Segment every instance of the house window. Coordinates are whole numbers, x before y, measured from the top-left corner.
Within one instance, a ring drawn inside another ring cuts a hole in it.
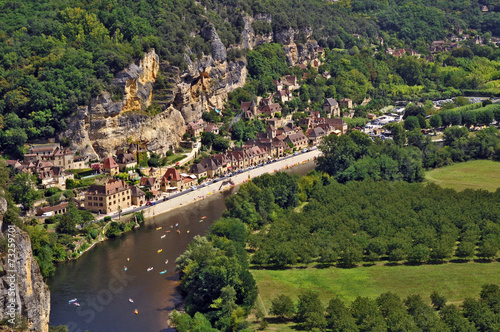
[[[125,197],[121,200],[124,201],[125,201]]]
[[[94,200],[97,200],[97,197],[94,197]]]
[[[98,198],[100,199],[98,200],[103,201],[103,198],[101,197]]]
[[[103,205],[103,203],[99,203],[99,206],[102,207]]]

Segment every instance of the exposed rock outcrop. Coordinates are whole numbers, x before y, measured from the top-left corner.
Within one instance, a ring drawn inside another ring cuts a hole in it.
[[[271,15],[266,16],[262,15],[258,15],[254,18],[247,16],[243,17],[244,24],[244,28],[242,32],[242,47],[248,49],[252,49],[256,46],[264,44],[273,42],[274,36],[273,32],[266,34],[261,34],[257,35],[252,27],[252,23],[257,20],[263,21],[267,23],[271,23]]]
[[[7,252],[15,256],[7,256],[6,252],[0,259],[3,270],[0,279],[0,319],[6,319],[15,326],[24,328],[29,331],[44,332],[48,332],[49,317],[50,311],[50,293],[48,287],[44,282],[37,263],[32,254],[30,240],[28,234],[15,227],[10,226],[3,234],[0,233],[1,238],[7,237],[7,233],[15,234],[13,243],[15,251]],[[3,218],[3,214],[6,210],[7,204],[4,198],[0,196],[0,225]]]
[[[68,130],[59,136],[69,138],[73,147],[96,157],[104,157],[116,154],[118,150],[125,149],[130,142],[139,140],[147,142],[146,149],[158,153],[163,153],[178,144],[185,131],[185,125],[190,122],[199,120],[205,111],[222,111],[228,93],[245,84],[247,74],[246,63],[243,59],[227,62],[227,51],[212,24],[207,24],[199,33],[211,46],[211,53],[193,61],[191,52],[187,47],[184,56],[188,68],[183,71],[167,64],[161,64],[154,50],[149,51],[138,64],[133,64],[115,77],[113,93],[104,90],[99,96],[92,98],[88,107],[81,107],[69,121]],[[272,19],[270,14],[259,14],[254,17],[245,16],[241,46],[231,46],[251,49],[257,45],[274,41],[283,44],[290,65],[303,63],[318,66],[318,44],[313,41],[307,41],[304,45],[296,43],[296,37],[302,32],[291,29],[284,30],[275,34],[256,35],[251,24],[256,20],[270,24]],[[163,89],[153,92],[153,86],[160,70],[164,79]],[[153,101],[158,114],[152,115],[145,112]],[[313,31],[307,28],[302,31],[308,40]]]

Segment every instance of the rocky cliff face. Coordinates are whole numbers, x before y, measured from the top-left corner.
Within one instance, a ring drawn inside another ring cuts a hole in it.
[[[163,153],[177,146],[185,132],[186,124],[200,119],[203,112],[208,111],[221,110],[228,93],[244,85],[247,74],[246,63],[242,61],[228,63],[226,49],[211,24],[201,30],[202,37],[211,44],[211,53],[194,62],[185,54],[188,69],[183,72],[174,67],[163,66],[162,70],[168,75],[168,82],[174,86],[172,90],[166,91],[159,99],[153,96],[153,86],[160,67],[158,57],[152,49],[138,65],[133,64],[123,72],[116,76],[114,80],[115,85],[125,92],[123,98],[117,101],[116,97],[105,91],[99,96],[92,99],[89,106],[79,108],[69,123],[68,130],[59,136],[69,138],[74,148],[97,157],[112,156],[122,149],[126,149],[133,140],[147,141],[146,150],[158,153]],[[152,98],[162,112],[153,116],[148,115],[143,111],[151,104]]]
[[[10,253],[14,253],[14,257],[10,257],[6,254],[0,258],[3,269],[0,279],[0,319],[12,320],[18,328],[22,326],[23,330],[41,332],[48,332],[49,317],[50,311],[50,293],[48,287],[44,282],[37,263],[32,254],[30,240],[28,234],[15,227],[10,227],[2,235],[0,232],[0,238],[5,238],[9,232],[15,234],[14,241],[15,246]],[[4,198],[0,198],[0,226],[3,215],[7,208],[7,203]]]
[[[252,49],[256,46],[268,43],[272,43],[274,39],[274,35],[273,32],[266,34],[261,35],[257,35],[252,27],[252,23],[257,20],[263,21],[267,23],[271,23],[271,15],[259,14],[254,17],[246,16],[243,17],[244,25],[244,29],[242,32],[242,47],[248,49]]]
[[[79,108],[69,123],[69,129],[59,136],[71,139],[72,147],[96,157],[105,157],[114,155],[120,150],[126,149],[132,141],[147,141],[146,150],[158,153],[163,153],[179,144],[187,123],[199,120],[203,112],[221,110],[228,93],[245,84],[247,73],[245,60],[228,62],[226,49],[219,37],[213,25],[209,24],[200,30],[200,34],[211,46],[211,54],[194,61],[189,57],[189,48],[184,55],[188,69],[182,72],[178,68],[160,63],[158,56],[153,49],[137,64],[132,64],[125,70],[117,75],[114,80],[114,94],[104,91],[98,96],[93,98],[88,106]],[[245,16],[241,48],[251,49],[258,45],[274,41],[283,44],[290,65],[305,64],[319,65],[317,42],[309,41],[304,44],[297,44],[296,40],[300,31],[289,29],[274,34],[256,35],[252,27],[252,22],[258,20],[271,23],[272,19],[270,14],[260,14],[253,17]],[[160,70],[166,78],[171,88],[153,92],[153,86]],[[157,115],[148,115],[145,111],[152,103],[157,109]],[[306,28],[303,32],[308,40],[313,31]]]
[[[123,92],[123,97],[112,96],[110,92],[103,91],[100,96],[94,97],[90,102],[89,106],[79,108],[69,123],[68,130],[59,136],[69,138],[74,148],[96,157],[103,157],[115,155],[118,150],[126,150],[132,141],[147,141],[146,146],[148,150],[163,153],[177,145],[185,131],[184,120],[180,112],[172,108],[166,108],[159,114],[149,117],[144,111],[151,103],[153,88],[159,69],[159,56],[151,49],[138,64],[132,64],[125,70],[117,75],[113,82],[120,92]]]

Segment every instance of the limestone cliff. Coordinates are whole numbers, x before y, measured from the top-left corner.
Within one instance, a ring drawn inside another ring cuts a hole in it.
[[[140,140],[146,143],[147,150],[163,153],[177,145],[185,131],[184,120],[180,112],[171,108],[167,108],[160,113],[151,116],[144,112],[151,103],[152,98],[153,86],[157,77],[160,65],[158,56],[153,49],[144,55],[143,59],[137,64],[133,63],[127,69],[116,75],[113,81],[117,94],[113,95],[107,91],[102,91],[100,95],[92,98],[89,105],[85,107],[80,107],[69,122],[68,130],[59,135],[70,139],[73,148],[83,151],[96,157],[102,157],[114,155],[118,150],[128,148],[131,142]]]
[[[199,120],[203,112],[222,111],[228,93],[245,84],[247,72],[245,59],[227,62],[227,50],[212,24],[208,24],[197,33],[211,46],[211,54],[206,54],[196,61],[187,46],[184,56],[188,68],[183,71],[176,67],[161,62],[154,50],[149,51],[139,63],[134,63],[114,78],[112,92],[104,91],[98,96],[92,98],[88,106],[79,108],[68,122],[68,130],[60,134],[60,138],[69,138],[73,148],[96,157],[114,156],[119,150],[126,149],[132,141],[146,142],[146,149],[153,152],[162,153],[177,146],[185,130],[187,123]],[[254,17],[244,16],[244,27],[241,45],[231,47],[251,49],[257,45],[274,41],[282,44],[290,65],[303,64],[319,65],[320,48],[316,42],[308,40],[312,33],[311,28],[302,31],[308,41],[304,44],[296,44],[296,38],[302,32],[291,29],[265,35],[256,35],[252,27],[252,22],[259,20],[270,24],[272,19],[270,14],[259,14]],[[163,88],[153,91],[153,86],[159,74],[163,75]],[[155,112],[150,112],[150,104]]]
[[[5,239],[9,232],[15,234],[14,241],[15,247],[9,253],[14,253],[13,257],[7,256],[7,253],[3,253],[0,259],[2,270],[0,281],[0,319],[13,320],[15,326],[27,331],[48,332],[49,317],[50,311],[50,293],[48,287],[44,282],[37,263],[32,254],[30,240],[28,234],[14,226],[7,229],[4,233],[0,233],[0,238]],[[0,197],[0,224],[7,206],[5,199]]]

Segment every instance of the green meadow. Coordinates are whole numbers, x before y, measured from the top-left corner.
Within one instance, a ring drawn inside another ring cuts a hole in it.
[[[482,189],[490,191],[494,191],[500,187],[500,162],[497,162],[489,160],[476,160],[456,164],[436,169],[426,172],[425,177],[427,181],[435,183],[445,188],[451,188],[460,191],[470,188],[471,189]]]
[[[389,266],[382,265],[366,266],[347,269],[334,267],[322,268],[311,267],[276,270],[251,270],[259,289],[261,303],[269,313],[272,299],[281,294],[289,295],[296,302],[300,293],[305,290],[312,290],[318,292],[320,298],[325,305],[332,297],[337,296],[348,304],[359,296],[374,298],[385,292],[392,292],[398,295],[403,299],[412,294],[418,294],[430,303],[429,297],[432,291],[436,290],[447,298],[448,303],[459,303],[468,297],[478,298],[481,285],[488,283],[500,284],[500,263],[496,262],[486,263],[470,262],[466,263],[452,263],[410,266],[405,265]]]

